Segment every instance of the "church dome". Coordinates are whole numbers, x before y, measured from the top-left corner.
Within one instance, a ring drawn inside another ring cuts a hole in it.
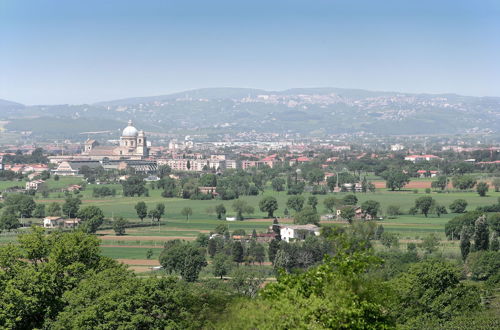
[[[130,120],[129,119],[128,126],[123,130],[122,135],[124,137],[136,137],[138,134],[138,130],[133,126],[132,125],[132,121]]]

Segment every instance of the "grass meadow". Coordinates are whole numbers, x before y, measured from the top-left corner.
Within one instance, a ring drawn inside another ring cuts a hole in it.
[[[284,218],[284,211],[288,197],[285,192],[277,193],[267,188],[260,196],[242,196],[256,210],[243,221],[219,221],[211,210],[218,204],[224,204],[227,210],[227,217],[236,215],[231,206],[233,201],[210,200],[206,201],[188,200],[177,198],[162,198],[160,190],[149,190],[150,197],[123,197],[121,185],[108,185],[116,190],[118,194],[114,197],[96,198],[92,197],[92,189],[98,185],[87,185],[86,190],[80,192],[82,199],[82,206],[93,205],[100,207],[108,218],[123,216],[131,222],[139,223],[134,207],[137,202],[144,201],[150,209],[159,203],[165,204],[166,213],[159,226],[128,228],[125,236],[116,236],[112,230],[102,230],[97,232],[102,242],[102,254],[117,259],[130,259],[145,260],[147,250],[151,248],[154,253],[152,259],[157,259],[164,242],[171,239],[179,239],[194,240],[199,233],[208,233],[221,223],[227,224],[230,230],[243,229],[250,233],[254,228],[258,232],[265,232],[272,223],[272,219],[265,219],[266,214],[260,211],[258,205],[261,198],[268,195],[274,196],[278,201],[279,208],[275,215],[282,218],[282,222],[293,222]],[[358,205],[369,199],[380,202],[383,216],[388,205],[399,205],[403,213],[407,213],[419,196],[431,196],[440,204],[447,207],[456,199],[462,198],[468,201],[468,211],[480,206],[494,204],[500,196],[498,192],[490,191],[486,197],[480,197],[476,192],[425,193],[422,188],[417,194],[413,190],[397,191],[388,191],[384,189],[378,189],[373,193],[357,193]],[[417,242],[431,233],[438,235],[442,241],[440,246],[441,252],[456,255],[458,251],[458,243],[447,241],[444,234],[444,225],[457,214],[446,214],[439,217],[431,215],[427,218],[422,215],[409,215],[405,214],[393,219],[385,218],[376,222],[383,225],[386,231],[398,233],[403,249],[408,242]],[[51,179],[47,181],[49,189],[57,190],[72,184],[81,183],[81,179],[73,177],[62,177],[57,181]],[[36,203],[64,202],[64,192],[51,192],[47,198],[42,198],[37,194]],[[15,242],[15,233],[1,233],[0,244]],[[0,182],[0,190],[13,186],[24,186],[24,182]],[[319,201],[318,210],[322,215],[327,213],[323,205],[323,199],[330,195],[316,195]],[[188,221],[180,212],[185,207],[192,208],[193,214]],[[340,222],[328,221],[321,224],[325,226],[346,225]],[[335,198],[341,198],[348,193],[334,193]],[[40,219],[24,219],[24,221],[40,222]],[[376,248],[384,249],[377,241]],[[304,193],[306,200],[311,194]],[[144,220],[145,224],[150,222],[149,218]]]

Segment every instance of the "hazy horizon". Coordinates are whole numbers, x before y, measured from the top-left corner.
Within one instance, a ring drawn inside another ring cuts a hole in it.
[[[478,95],[462,94],[451,92],[443,92],[429,93],[424,91],[420,92],[413,91],[393,90],[385,90],[369,89],[352,87],[324,86],[316,86],[308,87],[296,86],[288,88],[278,89],[267,89],[255,87],[244,87],[236,86],[232,87],[226,86],[214,86],[212,87],[203,87],[180,90],[176,90],[169,92],[160,93],[152,95],[129,95],[117,98],[97,100],[90,102],[85,102],[65,103],[61,102],[49,103],[25,103],[9,98],[0,96],[0,100],[8,101],[18,103],[27,106],[32,106],[45,105],[49,106],[66,104],[71,105],[82,105],[86,104],[91,105],[106,102],[123,100],[137,98],[147,98],[152,97],[174,95],[174,94],[185,93],[199,90],[222,89],[244,89],[261,90],[270,93],[276,92],[277,93],[295,89],[327,89],[358,90],[380,93],[391,93],[391,92],[404,94],[439,95],[457,95],[467,97],[485,97],[500,98],[500,96],[490,95]]]
[[[134,97],[169,94],[193,89],[225,86],[271,90],[325,86],[382,91],[437,94],[448,93],[472,96],[500,96],[500,19],[500,3],[492,1],[473,3],[466,1],[421,1],[417,3],[394,1],[286,1],[237,3],[230,1],[147,1],[105,1],[65,2],[46,0],[21,2],[8,0],[0,3],[0,98],[25,104],[80,104]]]

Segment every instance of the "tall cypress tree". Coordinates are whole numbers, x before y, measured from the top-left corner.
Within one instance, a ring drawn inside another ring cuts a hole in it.
[[[500,242],[497,236],[498,236],[496,232],[493,232],[491,239],[490,248],[490,250],[495,251],[499,251],[500,247]]]
[[[275,239],[273,239],[269,244],[268,257],[269,255],[269,261],[274,264],[275,258],[277,253],[279,249],[279,240]]]
[[[237,262],[238,264],[242,262],[243,260],[244,255],[244,251],[242,243],[239,241],[235,241],[232,247],[232,253],[233,261]]]
[[[462,259],[465,261],[470,251],[471,244],[470,241],[470,237],[468,228],[464,226],[462,229],[460,236],[460,247]]]
[[[484,250],[488,250],[489,244],[489,233],[488,226],[485,215],[481,215],[475,222],[475,230],[474,234],[475,246],[475,250],[477,251]]]

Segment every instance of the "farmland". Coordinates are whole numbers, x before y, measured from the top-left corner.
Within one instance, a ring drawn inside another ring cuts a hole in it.
[[[150,197],[122,197],[121,184],[106,185],[116,190],[116,197],[96,198],[92,196],[92,188],[104,185],[89,185],[79,194],[82,199],[82,206],[95,205],[102,209],[106,217],[110,219],[120,216],[125,217],[130,223],[141,224],[134,207],[137,202],[144,201],[149,209],[162,202],[166,208],[166,213],[159,223],[155,222],[150,226],[128,228],[125,236],[117,236],[111,229],[104,229],[97,232],[102,244],[102,254],[120,260],[138,260],[140,266],[144,266],[150,262],[158,259],[159,252],[165,241],[174,239],[193,240],[201,233],[208,234],[219,224],[226,223],[231,231],[243,228],[248,234],[254,229],[258,232],[266,232],[272,223],[272,219],[265,219],[266,213],[259,211],[258,202],[264,196],[273,196],[277,199],[279,208],[275,215],[279,217],[281,223],[292,223],[293,219],[284,217],[285,204],[289,197],[285,192],[277,193],[267,187],[261,195],[241,197],[256,210],[244,220],[231,222],[218,220],[211,210],[218,204],[224,204],[228,211],[226,216],[234,216],[235,214],[231,207],[233,201],[209,200],[193,200],[177,198],[162,198],[159,190],[150,189]],[[441,240],[440,250],[444,253],[458,254],[458,245],[454,242],[447,241],[444,234],[444,225],[456,214],[431,215],[427,218],[422,215],[407,215],[408,211],[414,204],[415,199],[422,196],[431,196],[441,205],[447,206],[460,197],[468,201],[468,209],[472,210],[479,206],[495,204],[500,193],[490,191],[487,197],[479,197],[476,192],[425,193],[422,188],[416,193],[413,188],[401,191],[389,191],[379,187],[374,193],[357,193],[358,205],[367,200],[374,200],[380,202],[383,219],[377,221],[386,231],[398,234],[401,244],[418,241],[432,233],[436,234]],[[52,178],[47,181],[47,185],[51,192],[47,198],[41,198],[37,193],[36,202],[46,204],[54,202],[64,203],[64,193],[59,190],[69,185],[81,183],[81,179],[73,177],[62,177],[57,181]],[[332,195],[340,199],[348,193],[331,193],[327,195],[316,195],[318,199],[318,210],[321,215],[327,213],[322,204],[325,197]],[[398,205],[404,214],[394,218],[384,216],[386,208],[390,205]],[[346,226],[347,223],[331,220],[321,222],[321,226]],[[25,182],[0,182],[0,187],[4,189],[14,186],[23,186]],[[15,241],[15,237],[9,233],[4,233],[0,238],[1,243]],[[190,207],[194,212],[188,220],[180,213],[184,207]],[[150,261],[146,260],[146,253],[148,249],[154,250]],[[149,226],[152,220],[145,218],[142,223]],[[25,219],[24,221],[40,222],[40,219]],[[376,249],[384,249],[379,243],[375,243]],[[144,267],[134,268],[143,272]],[[430,180],[418,180],[427,184]],[[309,197],[310,193],[304,193],[305,198]]]

